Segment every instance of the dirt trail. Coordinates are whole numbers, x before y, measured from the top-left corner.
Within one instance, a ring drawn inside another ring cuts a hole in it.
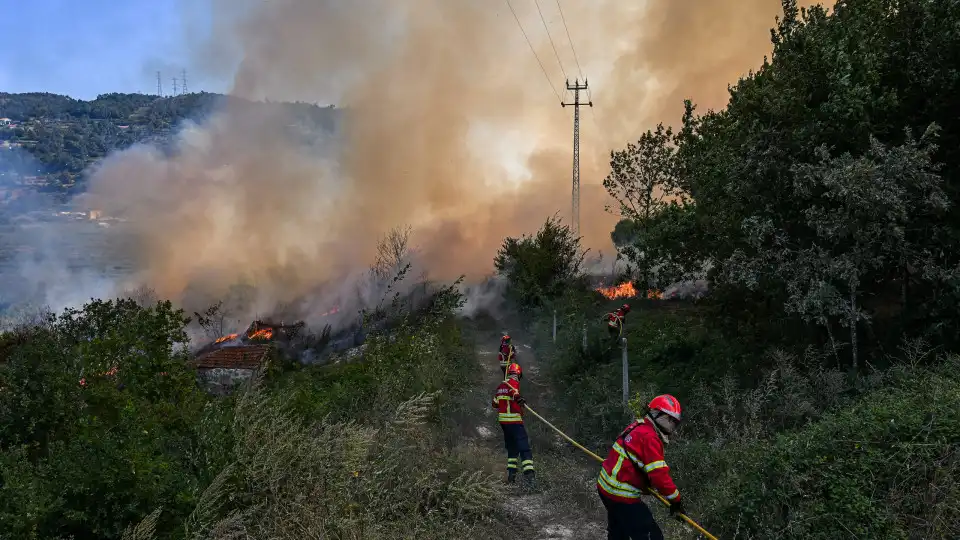
[[[519,486],[509,490],[504,502],[504,512],[519,525],[518,538],[537,540],[602,540],[606,538],[605,517],[594,489],[597,467],[530,414],[525,417],[537,472],[537,486],[532,490]],[[497,359],[497,348],[501,334],[497,331],[474,329],[474,337],[477,347],[477,359],[484,370],[484,382],[476,393],[477,412],[464,428],[463,435],[477,439],[478,446],[487,449],[503,462],[505,475],[506,454],[503,445],[503,437],[493,410],[488,402],[502,376]],[[523,334],[510,331],[518,351],[517,358],[524,372],[521,382],[521,393],[537,411],[549,419],[551,387],[539,375],[540,370],[535,353]]]

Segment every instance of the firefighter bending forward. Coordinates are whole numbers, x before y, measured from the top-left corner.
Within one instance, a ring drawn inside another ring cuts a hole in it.
[[[663,446],[680,423],[681,411],[679,402],[671,395],[656,396],[649,404],[647,414],[629,425],[618,437],[602,466],[597,482],[599,495],[607,511],[608,519],[608,540],[664,540],[663,533],[655,521],[651,511],[641,500],[641,495],[646,493],[648,488],[656,489],[670,504],[671,515],[675,517],[684,512],[679,491],[674,483],[664,460]]]
[[[607,326],[609,334],[613,338],[619,338],[622,334],[622,330],[626,314],[630,312],[631,309],[629,304],[624,304],[615,311],[608,314],[607,317]]]
[[[515,483],[518,467],[522,469],[525,481],[532,487],[534,479],[534,466],[532,454],[526,430],[523,423],[522,410],[525,401],[519,392],[519,380],[522,376],[522,371],[520,365],[512,362],[507,369],[507,378],[498,386],[492,402],[493,406],[498,412],[498,420],[503,432],[507,458],[508,483]]]
[[[504,334],[501,339],[498,357],[501,369],[505,378],[506,378],[506,372],[507,368],[510,364],[515,362],[517,354],[516,348],[512,345],[510,335]]]

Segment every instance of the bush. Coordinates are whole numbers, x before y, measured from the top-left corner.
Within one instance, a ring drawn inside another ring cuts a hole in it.
[[[823,539],[847,536],[866,538],[955,538],[960,532],[960,480],[958,476],[960,435],[960,380],[956,376],[956,360],[951,370],[905,372],[893,377],[888,385],[866,395],[851,408],[828,408],[822,419],[798,431],[721,450],[726,455],[713,462],[714,467],[734,456],[735,467],[704,485],[699,507],[708,512],[710,522],[721,536],[747,538],[784,538]]]
[[[165,301],[144,309],[131,300],[91,301],[80,310],[69,309],[58,317],[49,314],[38,326],[18,329],[18,339],[7,339],[6,360],[0,368],[0,530],[19,538],[51,538],[61,536],[119,538],[127,522],[139,520],[158,504],[165,506],[164,524],[186,515],[201,487],[207,466],[218,465],[212,456],[203,456],[205,444],[195,427],[204,417],[207,398],[198,389],[183,352],[175,350],[177,343],[185,340],[183,314]]]
[[[187,538],[253,537],[278,539],[311,537],[348,539],[482,537],[481,521],[496,505],[495,480],[434,445],[424,420],[434,406],[434,395],[424,393],[400,404],[388,420],[375,427],[329,417],[318,423],[303,423],[284,401],[252,388],[239,399],[236,417],[231,429],[235,443],[232,460],[204,492],[186,525]]]
[[[534,237],[524,236],[520,238],[509,237],[505,239],[494,261],[497,273],[507,279],[506,296],[523,308],[534,308],[562,296],[567,288],[582,280],[581,268],[586,254],[580,247],[579,240],[568,226],[562,224],[558,218],[550,217]]]

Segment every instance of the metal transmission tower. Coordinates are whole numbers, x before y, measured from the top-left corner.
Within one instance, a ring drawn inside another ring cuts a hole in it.
[[[178,94],[178,87],[177,83],[178,79],[174,77],[175,78],[172,78],[173,87],[173,91],[172,96],[177,96]]]
[[[574,103],[560,102],[563,107],[570,105],[574,107],[573,148],[572,194],[572,219],[575,233],[578,237],[580,233],[580,219],[579,215],[580,201],[580,177],[579,154],[579,133],[580,115],[579,111],[581,105],[593,106],[592,100],[584,103],[579,100],[580,90],[588,90],[588,82],[586,78],[582,86],[577,78],[572,86],[567,79],[566,84],[566,89],[574,92]]]
[[[186,70],[184,69],[181,74],[181,94],[185,94],[188,93],[187,85],[187,81]]]
[[[158,97],[162,97],[161,71],[157,71],[157,93]]]

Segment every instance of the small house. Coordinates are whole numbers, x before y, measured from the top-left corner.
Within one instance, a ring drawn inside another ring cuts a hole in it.
[[[238,385],[248,380],[262,367],[266,364],[271,349],[271,345],[263,344],[249,345],[225,346],[199,355],[193,362],[199,380],[213,393],[217,395],[225,395],[229,393]]]

